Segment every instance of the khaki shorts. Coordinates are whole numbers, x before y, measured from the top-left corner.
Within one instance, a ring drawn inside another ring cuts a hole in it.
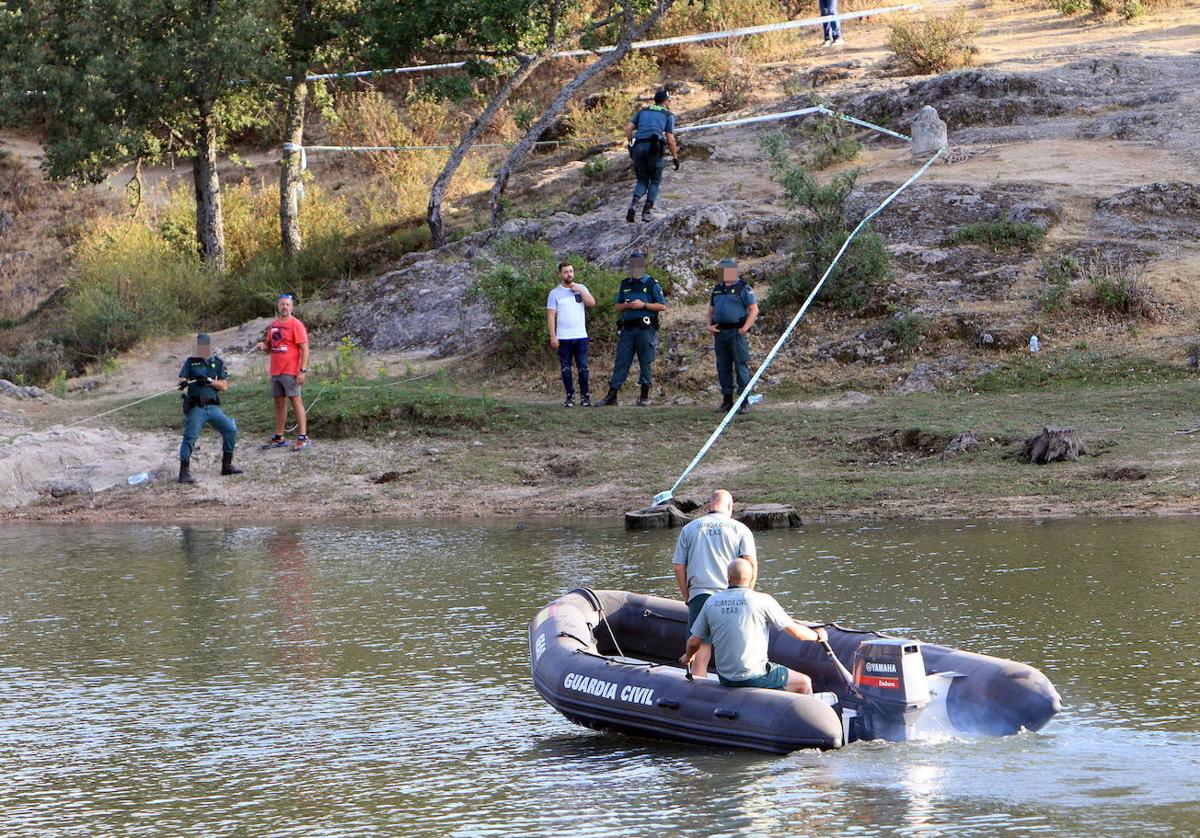
[[[301,390],[300,386],[297,382],[297,377],[293,375],[273,375],[271,378],[271,386],[272,396],[276,398],[283,397],[297,397],[301,396]]]

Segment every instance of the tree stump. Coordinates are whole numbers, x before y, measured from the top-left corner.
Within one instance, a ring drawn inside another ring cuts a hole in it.
[[[968,431],[956,435],[946,446],[942,454],[942,460],[965,453],[971,453],[979,451],[981,447],[981,443],[973,431]]]
[[[734,518],[753,530],[768,530],[778,528],[797,528],[803,525],[800,515],[796,511],[793,506],[781,504],[768,503],[764,504],[752,504],[735,513]]]
[[[1040,465],[1057,461],[1074,461],[1087,453],[1086,448],[1075,429],[1067,427],[1045,426],[1040,434],[1026,440],[1019,456],[1020,460]]]
[[[693,502],[673,499],[662,504],[625,513],[625,529],[630,530],[647,530],[676,528],[684,526],[692,519],[684,510],[690,511],[699,507]]]

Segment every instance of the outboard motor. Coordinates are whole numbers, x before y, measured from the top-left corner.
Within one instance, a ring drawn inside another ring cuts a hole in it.
[[[855,738],[868,739],[878,738],[894,741],[916,738],[916,725],[918,718],[931,700],[923,660],[918,641],[898,638],[875,638],[862,642],[856,653],[853,672],[854,685],[865,700],[855,719],[857,729]]]

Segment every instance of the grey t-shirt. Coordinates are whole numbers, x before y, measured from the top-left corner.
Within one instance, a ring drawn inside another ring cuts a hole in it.
[[[689,600],[700,594],[714,594],[726,589],[728,582],[728,568],[731,562],[743,555],[757,557],[753,534],[747,526],[729,516],[712,512],[685,525],[679,535],[672,563],[687,566],[688,596]]]
[[[716,667],[722,677],[728,680],[742,681],[764,675],[768,662],[769,626],[784,630],[793,622],[773,597],[742,587],[733,587],[712,596],[705,604],[692,629],[692,634],[713,645]]]

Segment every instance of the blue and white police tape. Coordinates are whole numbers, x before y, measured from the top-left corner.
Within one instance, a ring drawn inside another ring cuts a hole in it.
[[[630,48],[638,50],[761,34],[821,25],[832,22],[850,20],[898,12],[919,10],[923,4],[913,3],[782,22],[725,30],[634,42]],[[360,78],[392,74],[403,74],[464,68],[468,62],[461,61],[390,68],[361,70],[307,75],[306,81]],[[590,49],[563,50],[552,54],[554,58],[579,57],[610,52],[618,47],[609,45]],[[492,59],[475,59],[484,63],[495,63]]]

